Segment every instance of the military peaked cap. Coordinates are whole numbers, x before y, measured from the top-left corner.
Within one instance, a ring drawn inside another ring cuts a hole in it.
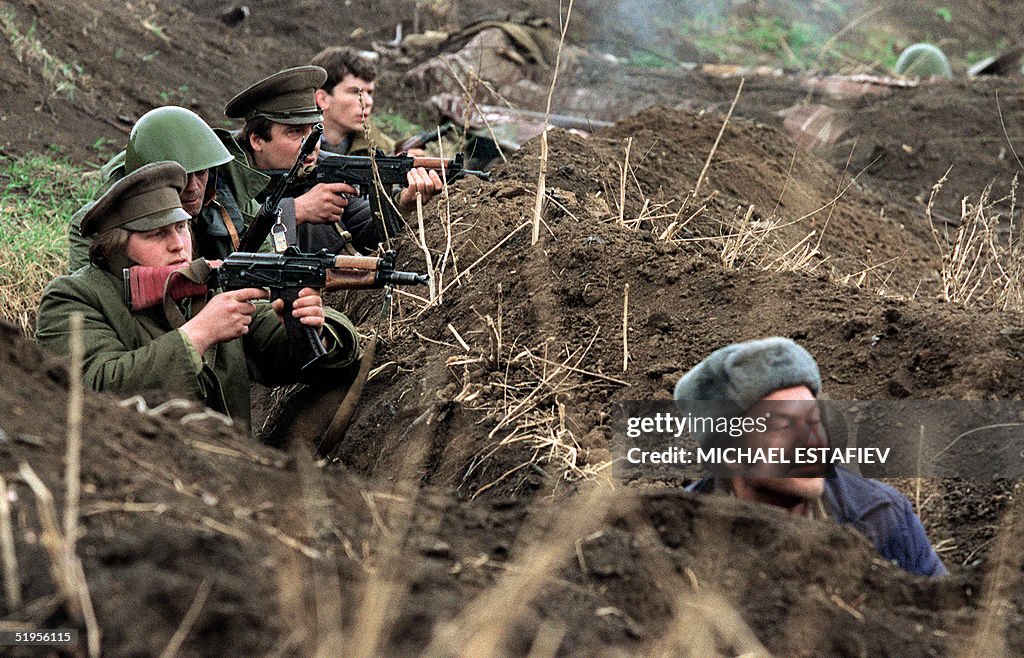
[[[226,104],[224,112],[228,118],[249,120],[261,116],[278,123],[287,124],[308,124],[322,121],[322,114],[315,101],[315,91],[326,80],[327,74],[323,68],[316,66],[300,66],[281,71],[252,85],[237,95]]]
[[[182,208],[179,195],[187,184],[187,175],[184,168],[176,162],[165,161],[145,165],[122,178],[113,185],[97,200],[83,217],[81,231],[83,236],[88,236],[119,227],[131,231],[147,231],[189,219],[189,214]]]

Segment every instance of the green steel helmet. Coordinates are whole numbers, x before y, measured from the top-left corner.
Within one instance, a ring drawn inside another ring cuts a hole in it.
[[[188,174],[229,163],[233,158],[213,131],[201,117],[186,108],[174,106],[164,106],[149,111],[136,122],[130,133],[125,155],[125,174],[130,173],[144,165],[162,161],[174,161],[182,165]]]
[[[902,76],[937,76],[952,79],[952,73],[950,65],[944,53],[936,46],[926,43],[916,43],[906,48],[899,57],[895,66],[895,72]]]

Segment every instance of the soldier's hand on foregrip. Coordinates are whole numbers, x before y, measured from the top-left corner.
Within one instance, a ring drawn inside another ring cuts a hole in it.
[[[444,182],[436,170],[417,167],[410,170],[407,175],[407,186],[401,192],[399,196],[399,204],[402,211],[410,212],[416,209],[416,195],[420,194],[423,205],[428,202],[444,188]]]
[[[254,288],[245,288],[218,294],[212,297],[198,314],[183,325],[180,329],[192,343],[200,355],[214,345],[238,338],[246,334],[256,309],[252,301],[269,298],[269,294],[266,290]]]

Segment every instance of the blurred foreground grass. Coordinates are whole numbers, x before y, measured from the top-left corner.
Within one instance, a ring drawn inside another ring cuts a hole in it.
[[[64,159],[42,154],[29,154],[21,157],[0,156],[0,319],[19,325],[27,334],[32,335],[40,295],[46,284],[55,276],[65,273],[67,266],[67,227],[72,214],[95,193],[100,183],[99,174],[72,164]]]

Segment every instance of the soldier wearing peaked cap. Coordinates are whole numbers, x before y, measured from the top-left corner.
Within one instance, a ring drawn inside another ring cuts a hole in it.
[[[228,118],[250,120],[260,116],[275,122],[290,125],[304,125],[322,121],[322,115],[311,92],[317,88],[326,78],[326,70],[316,66],[300,66],[278,72],[252,85],[238,94],[226,104],[224,112]]]
[[[127,395],[154,390],[196,400],[248,427],[250,420],[249,379],[273,386],[301,381],[323,385],[349,377],[347,368],[358,357],[357,334],[346,316],[323,307],[318,291],[305,287],[293,306],[293,315],[321,332],[329,354],[321,363],[301,372],[280,317],[284,305],[259,302],[269,296],[265,290],[252,288],[218,293],[185,306],[183,323],[175,327],[160,306],[133,312],[125,302],[123,269],[133,265],[186,267],[192,259],[192,239],[189,227],[190,214],[181,207],[180,195],[189,179],[182,165],[170,161],[144,165],[113,184],[86,213],[82,221],[82,233],[91,240],[89,250],[91,263],[72,274],[56,278],[45,288],[38,312],[37,339],[44,348],[59,355],[67,355],[71,316],[78,312],[84,317],[82,336],[84,348],[83,379],[92,389]]]
[[[267,170],[288,170],[295,161],[303,140],[323,117],[316,104],[314,92],[326,80],[326,72],[318,66],[301,66],[281,71],[250,86],[231,99],[224,108],[226,117],[245,120],[244,126],[236,132],[217,131],[225,146],[235,158],[222,171],[249,225],[260,208],[259,197],[270,181]],[[358,191],[346,183],[320,183],[298,197],[283,199],[280,205],[288,242],[305,251],[314,251],[324,248],[337,252],[346,244],[341,232],[348,232],[355,246],[366,251],[375,249],[395,227],[386,230],[380,218],[375,217],[367,200],[353,197]],[[415,210],[417,192],[425,203],[444,186],[436,172],[418,169],[409,174],[410,185],[397,195],[396,203],[403,213]],[[306,163],[311,168],[320,157],[318,146]]]
[[[186,108],[174,106],[164,106],[153,109],[142,116],[132,128],[126,149],[113,157],[100,171],[106,183],[97,194],[97,198],[119,180],[144,165],[162,161],[174,161],[183,166],[187,174],[187,181],[180,193],[181,204],[192,220],[194,255],[214,259],[222,258],[234,251],[238,243],[238,233],[244,230],[244,221],[232,195],[218,178],[217,168],[233,159],[213,131],[202,118]],[[94,201],[76,211],[69,225],[69,271],[74,271],[88,264],[89,239],[81,234],[81,223]]]

